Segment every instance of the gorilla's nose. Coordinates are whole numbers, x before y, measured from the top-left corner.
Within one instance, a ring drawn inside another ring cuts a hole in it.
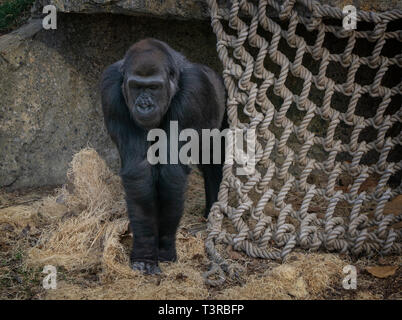
[[[137,108],[140,113],[148,113],[154,109],[154,105],[151,99],[149,98],[139,98],[137,102]]]

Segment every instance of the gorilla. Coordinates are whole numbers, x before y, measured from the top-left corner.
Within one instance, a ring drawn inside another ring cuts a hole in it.
[[[164,130],[169,138],[169,123],[176,120],[180,131],[189,127],[199,132],[203,129],[222,129],[227,127],[225,108],[225,91],[222,78],[207,66],[189,62],[185,57],[165,43],[154,39],[144,39],[131,46],[122,60],[116,62],[105,69],[101,79],[101,96],[104,119],[107,130],[119,152],[121,165],[120,174],[125,192],[127,209],[133,236],[133,247],[130,258],[131,268],[147,274],[161,273],[158,262],[173,261],[177,259],[175,242],[177,229],[182,215],[188,174],[190,170],[189,164],[150,164],[147,158],[147,151],[151,144],[147,139],[148,131],[155,128]],[[206,197],[205,217],[207,217],[212,205],[216,200],[222,177],[222,164],[214,164],[200,164],[199,168],[203,174]]]

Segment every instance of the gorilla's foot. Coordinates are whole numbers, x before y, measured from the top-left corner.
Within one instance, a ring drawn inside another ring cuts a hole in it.
[[[159,262],[175,262],[177,261],[177,257],[176,254],[172,255],[173,254],[169,254],[163,255],[165,254],[159,254],[158,259]]]
[[[161,274],[162,272],[157,263],[153,262],[134,261],[131,266],[133,270],[136,270],[141,272],[145,274]]]
[[[173,262],[177,261],[177,257],[176,250],[174,243],[173,244],[170,248],[166,249],[163,248],[159,248],[158,261],[161,262]]]

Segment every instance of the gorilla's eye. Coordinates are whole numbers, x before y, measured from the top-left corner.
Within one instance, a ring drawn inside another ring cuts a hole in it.
[[[159,86],[157,85],[151,85],[150,84],[149,89],[154,90],[160,89],[159,88]]]
[[[136,83],[130,83],[130,87],[133,89],[141,89],[142,88],[141,85],[140,85]]]

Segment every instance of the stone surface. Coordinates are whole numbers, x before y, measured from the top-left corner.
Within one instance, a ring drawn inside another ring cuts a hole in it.
[[[209,16],[207,4],[205,0],[96,0],[92,1],[84,0],[36,0],[41,5],[52,4],[56,6],[58,12],[64,12],[69,13],[73,12],[78,13],[120,13],[128,15],[147,15],[168,18],[197,19],[208,19]],[[220,0],[219,3],[228,2]]]
[[[207,64],[219,72],[221,67],[216,51],[216,40],[208,20],[179,21],[135,16],[103,14],[98,12],[111,11],[116,4],[126,3],[127,13],[134,14],[152,13],[161,17],[174,17],[198,19],[208,18],[204,0],[175,1],[171,0],[129,1],[110,1],[104,6],[104,1],[58,0],[59,11],[70,12],[96,12],[100,14],[58,14],[58,30],[41,30],[40,21],[35,21],[10,34],[0,37],[0,186],[13,189],[21,187],[62,184],[65,180],[66,171],[73,154],[86,145],[94,146],[114,169],[118,168],[118,155],[104,129],[98,87],[100,74],[107,65],[121,58],[132,43],[146,37],[155,37],[167,42],[174,48],[185,54],[191,60]],[[329,65],[328,74],[335,79],[343,77],[341,68]],[[372,80],[373,74],[370,70],[359,76],[366,82]],[[334,104],[341,110],[346,101],[334,98]],[[316,131],[324,133],[326,128],[317,123]],[[306,59],[307,67],[312,70],[316,64]],[[320,99],[320,92],[312,93],[312,99]],[[334,49],[343,42],[327,43]],[[384,4],[384,1],[366,1],[366,5],[373,3]],[[399,1],[392,1],[386,3],[398,7]],[[147,11],[134,10],[134,4],[142,8]],[[299,85],[296,80],[291,84],[295,89]],[[345,128],[341,133],[348,137],[348,132]],[[226,0],[220,2],[223,7],[228,4]],[[292,50],[284,46],[283,53]],[[367,110],[377,108],[373,103]],[[160,7],[151,7],[158,2]],[[393,77],[399,77],[395,72]]]
[[[31,37],[38,29],[35,23],[31,24],[18,32],[0,37],[0,187],[16,188],[23,187],[60,184],[64,182],[67,168],[73,154],[87,145],[93,146],[115,170],[119,165],[117,153],[105,131],[102,116],[98,86],[101,73],[106,66],[121,58],[131,44],[145,37],[154,37],[167,42],[174,48],[185,54],[191,60],[204,63],[220,71],[220,64],[216,52],[216,39],[207,21],[173,21],[117,15],[92,15],[58,14],[58,29],[49,31],[42,30]]]
[[[321,3],[323,3],[340,8],[342,8],[347,5],[354,5],[356,8],[367,11],[381,12],[394,9],[402,9],[402,1],[400,0],[344,0],[322,0]]]
[[[56,6],[58,12],[93,13],[119,13],[129,15],[148,15],[166,18],[193,19],[209,19],[209,10],[206,0],[90,0],[37,0],[37,7],[48,4],[52,4]],[[346,5],[352,4],[359,8],[364,10],[380,12],[397,8],[402,9],[402,0],[356,0],[352,1],[348,0],[321,0],[320,3],[342,8]],[[227,17],[231,0],[216,0],[221,10],[220,14]]]

